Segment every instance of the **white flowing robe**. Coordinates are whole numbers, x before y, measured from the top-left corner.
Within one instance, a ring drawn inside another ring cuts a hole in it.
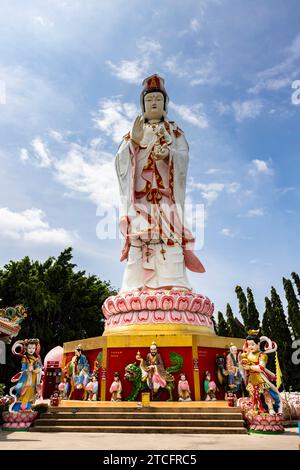
[[[183,287],[191,289],[186,273],[186,266],[190,269],[197,272],[203,272],[204,268],[192,250],[194,240],[191,234],[183,224],[183,219],[188,161],[188,145],[183,133],[175,123],[166,121],[155,127],[144,125],[144,136],[140,147],[133,143],[127,133],[119,148],[115,161],[121,197],[121,214],[120,227],[125,239],[121,260],[127,259],[121,292],[125,292],[146,286],[151,288],[168,287]],[[167,142],[169,150],[169,157],[163,160],[155,160],[152,152],[154,145],[158,141],[162,143]]]

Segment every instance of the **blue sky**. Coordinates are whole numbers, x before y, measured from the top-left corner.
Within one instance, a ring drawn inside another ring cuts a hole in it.
[[[299,4],[298,0],[217,0],[142,2],[136,0],[84,1],[69,0],[31,1],[4,0],[1,4],[0,79],[0,154],[1,168],[0,203],[0,265],[27,255],[43,260],[71,244],[74,248],[74,257],[78,267],[120,286],[124,265],[119,262],[121,240],[99,240],[96,231],[102,212],[116,206],[118,197],[113,161],[121,136],[128,131],[139,109],[139,97],[142,79],[155,72],[164,76],[170,99],[169,116],[183,128],[190,146],[190,161],[187,198],[190,203],[205,205],[204,243],[199,255],[208,272],[189,276],[195,290],[209,296],[222,311],[229,301],[237,314],[237,303],[234,291],[235,284],[252,287],[261,312],[271,285],[276,285],[282,294],[281,278],[299,270],[299,185],[300,105],[292,102],[293,82],[300,79],[300,47]]]

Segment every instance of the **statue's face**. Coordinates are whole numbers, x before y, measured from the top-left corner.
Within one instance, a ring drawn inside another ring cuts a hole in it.
[[[119,376],[114,376],[114,379],[117,383],[119,380]]]
[[[36,349],[36,345],[32,343],[31,343],[27,345],[27,353],[31,355],[33,355],[35,353]]]
[[[144,114],[145,118],[150,120],[153,119],[160,119],[163,117],[164,113],[164,95],[160,92],[152,92],[145,95],[144,100],[145,112]]]
[[[157,354],[157,350],[156,346],[151,346],[150,348],[150,352],[152,356],[155,356]]]
[[[75,350],[75,355],[78,357],[82,356],[81,355],[81,350]]]
[[[248,340],[247,343],[248,347],[251,352],[257,352],[259,349],[259,344],[256,344],[254,340]]]
[[[233,354],[237,354],[237,347],[236,346],[232,346],[230,349]]]

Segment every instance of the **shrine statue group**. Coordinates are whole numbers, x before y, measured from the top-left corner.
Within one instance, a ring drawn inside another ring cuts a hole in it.
[[[95,360],[93,373],[91,373],[89,362],[83,351],[82,345],[78,345],[75,350],[75,353],[72,359],[66,365],[63,371],[63,382],[59,385],[60,397],[63,399],[71,399],[75,390],[83,390],[83,400],[98,401],[98,392],[99,386],[98,373],[100,365],[99,360]]]

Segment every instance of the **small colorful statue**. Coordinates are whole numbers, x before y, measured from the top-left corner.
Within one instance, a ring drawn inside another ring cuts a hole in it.
[[[188,381],[187,380],[186,375],[185,373],[181,373],[179,382],[178,383],[178,397],[179,395],[178,401],[191,401],[191,393]]]
[[[234,393],[230,391],[227,391],[225,395],[225,400],[227,400],[229,408],[230,407],[235,407],[237,403],[237,395]]]
[[[67,377],[66,376],[63,378],[63,382],[60,383],[58,387],[58,389],[60,393],[60,398],[63,399],[68,399],[69,394],[70,390],[70,385]]]
[[[98,397],[98,378],[96,374],[93,374],[90,381],[89,382],[85,388],[85,389],[88,393],[88,400],[93,401],[97,401]]]
[[[122,385],[120,379],[119,373],[117,372],[115,372],[114,376],[114,380],[111,385],[110,389],[111,397],[111,401],[114,402],[120,402],[122,399]]]
[[[206,396],[205,400],[207,401],[211,400],[215,401],[216,399],[216,394],[217,388],[216,383],[212,380],[211,379],[211,375],[209,371],[206,371],[205,375],[204,386],[204,390],[206,394]]]
[[[239,356],[237,348],[232,342],[229,348],[229,352],[226,357],[226,371],[228,379],[227,386],[229,391],[237,392],[239,390],[242,380],[242,376],[239,369]]]
[[[12,353],[18,356],[22,357],[21,364],[21,370],[19,373],[12,377],[11,381],[17,384],[10,388],[10,396],[12,396],[14,400],[10,406],[9,411],[26,411],[31,410],[34,403],[40,396],[41,390],[42,363],[40,355],[40,344],[39,339],[26,339],[15,342],[12,348]]]
[[[259,330],[250,330],[246,339],[240,359],[240,363],[245,375],[245,380],[246,388],[252,400],[252,410],[259,414],[268,413],[271,415],[278,413],[282,414],[282,400],[279,392],[275,385],[271,383],[276,379],[275,374],[266,368],[268,357],[267,355],[277,350],[277,344],[265,336],[259,337]]]
[[[53,406],[59,406],[60,399],[59,392],[60,391],[54,391],[50,398],[50,405]]]
[[[70,400],[75,389],[81,389],[85,390],[90,378],[90,368],[89,361],[83,353],[82,345],[78,345],[76,349],[75,348],[75,353],[71,361],[69,361],[63,371],[66,376],[69,380],[70,386],[70,390],[68,398]],[[85,398],[86,393],[84,393]]]

